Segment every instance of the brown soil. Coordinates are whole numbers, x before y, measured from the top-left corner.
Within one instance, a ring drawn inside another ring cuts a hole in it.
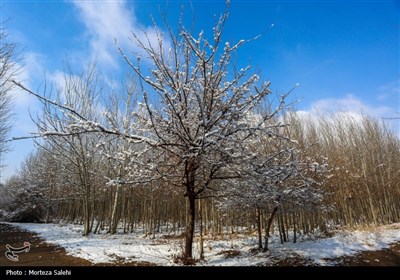
[[[400,267],[400,243],[394,243],[388,249],[384,249],[376,251],[365,251],[360,253],[353,256],[349,256],[343,257],[336,259],[326,259],[327,264],[335,264],[335,266],[349,267],[360,266],[364,267],[367,266],[372,266],[387,267],[385,266]],[[301,256],[296,256],[281,260],[272,260],[272,264],[265,264],[271,266],[316,266],[311,261],[300,257]]]
[[[364,251],[352,256],[348,256],[335,259],[325,259],[327,264],[332,265],[346,267],[363,266],[361,267],[370,266],[378,266],[383,267],[385,266],[400,267],[400,242],[391,245],[389,248],[376,251]],[[311,260],[305,259],[298,255],[292,257],[281,260],[280,258],[276,260],[272,259],[270,263],[264,265],[271,266],[282,266],[286,267],[299,266],[316,266]]]
[[[390,248],[377,251],[366,251],[351,257],[341,258],[338,263],[343,266],[400,266],[400,243],[395,243],[390,246]]]
[[[68,256],[64,248],[52,245],[47,243],[36,234],[8,224],[4,224],[0,223],[0,266],[94,266],[90,261],[76,257]],[[400,266],[400,242],[392,245],[390,248],[377,251],[368,251],[349,257],[343,257],[334,261],[340,266]],[[26,240],[31,244],[30,252],[18,253],[19,261],[16,262],[8,260],[5,256],[7,243],[13,247],[21,247]],[[280,260],[274,263],[273,266],[297,266],[312,265],[309,261],[298,257],[295,257],[290,259]],[[96,264],[96,266],[151,266],[156,264],[144,262],[130,262],[126,263],[122,260],[114,263]]]

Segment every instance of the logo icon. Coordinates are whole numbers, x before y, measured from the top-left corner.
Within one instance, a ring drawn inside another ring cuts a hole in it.
[[[15,262],[19,261],[19,257],[17,254],[24,252],[29,252],[31,244],[29,242],[25,241],[22,247],[15,248],[8,244],[6,246],[7,250],[5,253],[6,258],[12,261],[16,261]]]

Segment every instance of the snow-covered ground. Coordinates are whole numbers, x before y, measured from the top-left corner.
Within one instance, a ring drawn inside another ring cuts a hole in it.
[[[354,231],[339,231],[333,237],[320,239],[300,238],[300,242],[280,244],[276,237],[272,238],[270,245],[270,251],[265,253],[255,253],[252,249],[256,248],[257,240],[255,236],[239,236],[216,240],[206,239],[204,245],[205,261],[197,265],[230,266],[267,265],[282,259],[299,256],[309,260],[309,264],[318,265],[335,265],[334,259],[339,257],[353,255],[361,251],[372,250],[377,250],[389,247],[392,242],[400,241],[400,223],[371,229]],[[49,243],[56,244],[65,248],[68,254],[86,259],[94,263],[118,262],[148,262],[160,265],[173,265],[174,255],[179,255],[182,250],[183,240],[174,238],[163,238],[162,235],[152,239],[139,233],[133,234],[118,234],[114,235],[104,234],[90,235],[86,237],[82,237],[82,226],[76,225],[36,224],[28,224],[12,223],[12,225],[37,233]],[[194,256],[198,257],[199,246],[197,241],[194,245]]]

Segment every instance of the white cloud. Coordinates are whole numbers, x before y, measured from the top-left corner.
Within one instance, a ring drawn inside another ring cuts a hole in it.
[[[398,102],[400,107],[400,79],[397,80],[396,80],[381,86],[378,89],[378,97],[377,97],[379,101],[384,101],[393,96],[397,97]]]
[[[73,3],[78,10],[80,18],[86,27],[86,34],[90,41],[92,56],[96,57],[98,62],[115,67],[117,66],[116,58],[118,58],[116,46],[114,44],[114,40],[117,39],[117,44],[123,48],[139,52],[139,50],[130,38],[133,38],[133,32],[144,42],[150,41],[151,46],[156,46],[157,40],[157,35],[155,27],[146,27],[138,22],[133,9],[128,7],[125,1],[112,1],[106,2],[84,1],[74,0]],[[164,37],[164,48],[169,47],[170,43]]]
[[[331,114],[340,112],[341,113],[347,113],[356,116],[369,115],[378,118],[388,117],[392,116],[395,112],[394,108],[386,106],[381,106],[373,107],[366,104],[352,94],[348,94],[343,98],[332,98],[322,99],[318,100],[313,103],[308,111],[312,113],[316,113],[317,112],[321,114],[327,113]]]
[[[87,29],[87,34],[90,40],[91,50],[97,57],[98,60],[115,66],[115,49],[113,45],[115,39],[124,44],[130,35],[131,28],[136,25],[136,20],[133,15],[133,11],[127,9],[124,1],[117,1],[97,3],[93,1],[79,1],[77,0],[72,3],[78,8],[81,18]]]
[[[344,98],[331,98],[321,99],[314,102],[311,105],[307,110],[302,110],[296,111],[296,115],[303,119],[310,120],[317,122],[319,116],[324,116],[329,118],[327,119],[343,118],[350,121],[361,122],[364,116],[371,116],[380,120],[385,120],[385,118],[391,118],[398,115],[394,107],[380,106],[373,107],[364,103],[364,102],[351,94],[347,94]],[[400,138],[400,122],[396,121],[397,122],[386,122]]]

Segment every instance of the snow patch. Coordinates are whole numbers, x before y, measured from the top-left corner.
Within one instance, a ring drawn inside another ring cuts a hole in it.
[[[354,255],[362,251],[378,250],[389,247],[391,243],[400,242],[400,223],[367,230],[347,231],[338,231],[333,237],[313,240],[308,237],[300,236],[298,243],[290,243],[280,244],[278,235],[271,237],[269,253],[253,253],[258,244],[256,236],[241,235],[226,237],[222,240],[204,239],[204,253],[205,261],[197,265],[222,266],[245,266],[268,265],[277,260],[282,260],[290,257],[299,256],[310,261],[314,265],[335,265],[335,258]],[[92,234],[86,237],[82,236],[82,226],[78,225],[11,223],[9,224],[38,233],[46,242],[64,247],[69,255],[86,259],[94,263],[104,263],[120,261],[127,262],[133,261],[153,263],[159,265],[174,265],[173,257],[180,254],[183,242],[181,239],[165,238],[159,235],[152,239],[139,232],[137,233],[111,235],[107,234]],[[195,241],[193,251],[196,258],[199,254],[199,244]]]

